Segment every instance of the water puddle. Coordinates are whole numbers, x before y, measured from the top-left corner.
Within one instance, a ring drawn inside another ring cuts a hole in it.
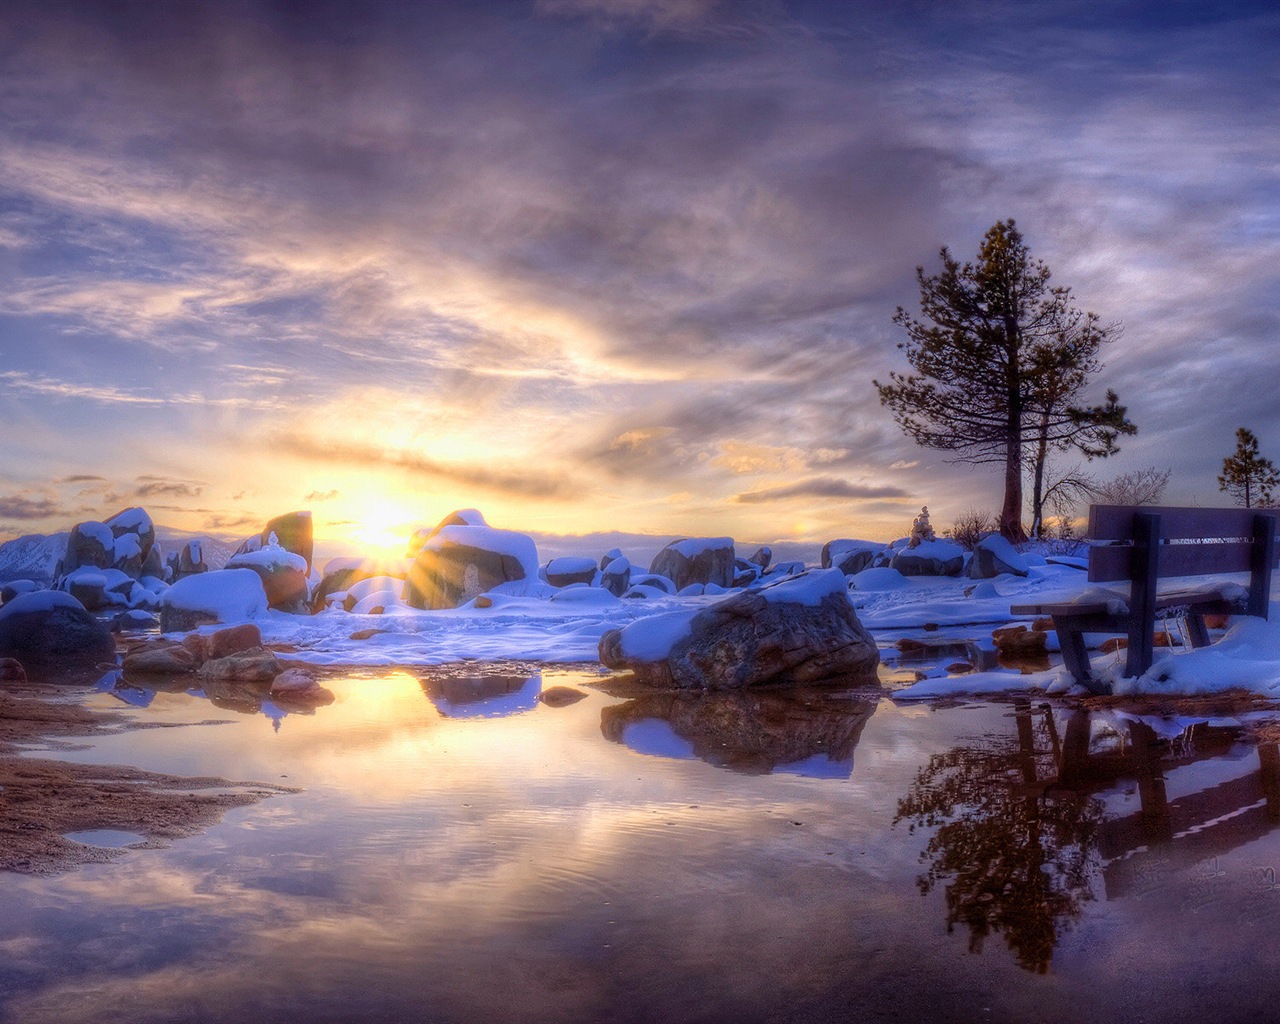
[[[146,837],[137,833],[122,830],[104,829],[92,829],[63,833],[64,838],[83,845],[111,849],[122,849],[131,845],[145,842]]]
[[[512,665],[386,670],[323,680],[337,700],[312,712],[279,707],[257,688],[211,693],[177,683],[122,694],[108,687],[87,699],[148,726],[90,738],[87,749],[57,752],[67,761],[298,787],[229,812],[220,824],[161,849],[132,849],[58,877],[5,876],[6,913],[0,921],[0,1009],[12,1021],[167,1021],[182,1006],[203,1020],[678,1021],[845,1020],[855,1007],[859,1019],[1046,1021],[1155,1017],[1175,1003],[1183,1021],[1264,1018],[1280,989],[1273,967],[1280,916],[1280,756],[1274,743],[1256,743],[1249,717],[1140,715],[1027,699],[901,705],[856,691],[690,695],[617,693],[593,671]],[[70,837],[119,849],[139,839],[122,823]]]

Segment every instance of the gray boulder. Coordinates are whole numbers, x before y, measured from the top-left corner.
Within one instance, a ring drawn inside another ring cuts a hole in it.
[[[115,559],[113,532],[106,524],[96,521],[85,521],[74,526],[69,533],[65,553],[61,563],[60,574],[67,574],[84,567],[90,567],[104,569],[112,566]]]
[[[155,529],[149,514],[139,506],[125,509],[106,520],[105,524],[112,532],[114,544],[114,558],[111,566],[136,579],[143,574],[143,568],[155,544]]]
[[[692,584],[713,584],[726,588],[733,585],[735,569],[735,554],[732,537],[683,539],[667,545],[656,555],[650,567],[650,573],[664,576],[674,582],[677,593]]]
[[[905,576],[958,576],[964,567],[964,549],[959,545],[948,541],[934,540],[922,542],[915,546],[896,550],[890,562],[890,566]]]
[[[768,569],[772,556],[772,549],[768,546],[761,546],[749,557],[748,561],[758,566],[761,571]]]
[[[839,682],[846,684],[875,683],[879,656],[875,641],[859,621],[848,596],[845,577],[837,571],[815,571],[787,578],[775,585],[737,593],[696,613],[683,611],[649,617],[604,634],[599,645],[600,660],[609,668],[632,670],[639,682],[654,688],[728,690],[763,685]]]
[[[57,678],[93,670],[101,663],[115,661],[115,643],[106,626],[95,618],[71,595],[57,591],[37,591],[19,595],[0,608],[0,658],[12,658],[21,663],[29,676]]]
[[[1025,578],[1029,571],[1026,562],[1010,542],[999,534],[992,534],[978,541],[967,564],[965,572],[968,577],[974,579],[990,579],[1002,574],[1009,574]]]
[[[877,556],[886,547],[883,543],[845,538],[832,540],[824,544],[821,554],[821,568],[839,568],[846,576],[853,575],[872,566]]]

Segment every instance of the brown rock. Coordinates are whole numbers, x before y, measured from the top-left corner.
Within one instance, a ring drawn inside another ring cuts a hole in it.
[[[674,582],[677,591],[692,584],[714,584],[727,588],[732,585],[735,571],[735,552],[732,538],[699,539],[692,543],[687,540],[672,542],[657,553],[650,566],[650,573],[664,576]],[[685,549],[691,551],[691,555],[684,554]]]
[[[1002,657],[1019,657],[1048,655],[1046,631],[1036,630],[1029,630],[1024,626],[1014,626],[995,630],[992,634],[997,650]]]
[[[358,630],[350,634],[349,639],[354,640],[365,640],[370,638],[375,635],[392,631],[388,630],[374,628]]]
[[[27,679],[25,670],[20,662],[12,658],[0,658],[0,681],[10,682],[25,683]]]
[[[208,635],[193,632],[185,636],[181,641],[181,645],[190,652],[197,666],[210,658],[210,640]]]
[[[283,667],[271,652],[259,647],[243,651],[221,658],[207,660],[198,670],[200,677],[214,680],[248,682],[271,681],[283,671]]]
[[[168,675],[189,673],[194,671],[199,664],[191,651],[181,644],[173,644],[162,647],[145,649],[130,655],[123,660],[123,670],[126,675]]]
[[[1111,637],[1106,640],[1100,645],[1099,650],[1104,653],[1113,653],[1117,651],[1127,649],[1128,642],[1126,637]]]
[[[1040,631],[1049,632],[1055,629],[1054,620],[1050,617],[1044,617],[1035,619],[1031,626],[1032,631]]]
[[[221,658],[253,648],[262,647],[262,636],[258,626],[251,623],[244,623],[214,632],[208,637],[209,645],[207,658]]]

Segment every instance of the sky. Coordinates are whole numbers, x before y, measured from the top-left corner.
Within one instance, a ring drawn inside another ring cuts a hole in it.
[[[1280,8],[1262,3],[860,2],[765,0],[529,0],[411,3],[0,3],[0,538],[58,530],[138,504],[174,528],[247,536],[276,513],[311,508],[321,543],[398,550],[414,526],[475,506],[495,525],[553,536],[602,532],[734,536],[742,543],[900,537],[926,502],[939,528],[966,509],[1000,507],[1000,467],[956,464],[909,441],[879,403],[872,381],[908,369],[893,311],[917,308],[916,266],[936,271],[940,246],[969,258],[992,223],[1010,217],[1080,306],[1121,327],[1088,397],[1114,387],[1140,429],[1116,458],[1084,467],[1100,478],[1150,466],[1173,471],[1166,503],[1226,504],[1215,478],[1242,425],[1280,462]]]

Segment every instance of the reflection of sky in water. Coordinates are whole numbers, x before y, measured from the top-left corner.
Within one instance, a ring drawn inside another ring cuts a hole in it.
[[[510,1021],[847,1019],[891,1011],[923,1019],[1043,1020],[1102,1019],[1118,1005],[1157,1006],[1157,989],[1194,1019],[1212,991],[1223,1020],[1271,985],[1272,967],[1262,968],[1280,901],[1253,896],[1250,868],[1280,861],[1275,835],[1222,858],[1223,902],[1187,918],[1176,879],[1167,898],[1095,903],[1060,939],[1048,977],[1023,972],[996,937],[975,956],[964,934],[946,934],[943,892],[922,898],[915,885],[928,832],[890,827],[899,803],[930,756],[972,736],[1013,734],[1007,705],[934,710],[881,703],[858,739],[856,768],[816,756],[760,776],[726,771],[698,758],[664,721],[629,724],[624,746],[601,737],[601,710],[617,702],[589,686],[592,676],[547,669],[540,685],[576,685],[590,695],[571,707],[530,706],[524,713],[476,721],[447,718],[410,673],[327,682],[338,699],[312,716],[289,715],[278,733],[267,716],[223,710],[183,693],[158,692],[148,708],[125,712],[151,724],[222,723],[183,728],[151,728],[103,737],[67,758],[303,787],[231,813],[208,833],[55,878],[5,877],[6,911],[0,918],[0,990],[11,1021],[372,1020]],[[122,707],[103,694],[95,706]]]

